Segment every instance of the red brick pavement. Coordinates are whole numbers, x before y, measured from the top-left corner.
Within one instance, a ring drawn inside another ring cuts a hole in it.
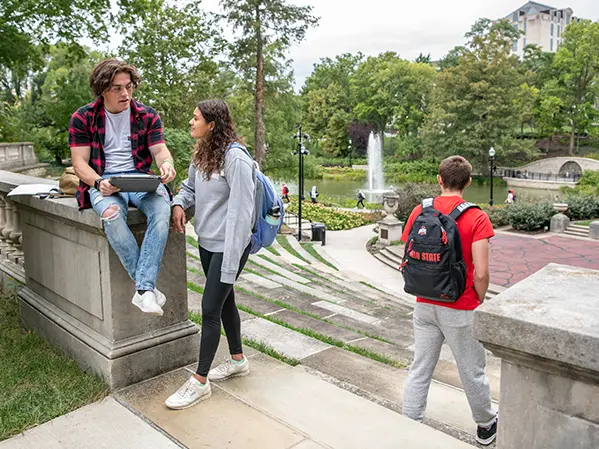
[[[545,238],[536,239],[515,235],[497,234],[491,241],[490,265],[491,283],[507,287],[511,286],[534,273],[550,263],[557,263],[587,268],[599,269],[599,242],[587,240],[580,240],[557,236],[552,236]]]

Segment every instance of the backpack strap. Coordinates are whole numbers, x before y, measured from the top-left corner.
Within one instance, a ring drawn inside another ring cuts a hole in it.
[[[477,205],[473,203],[467,202],[463,202],[456,206],[456,207],[449,215],[454,221],[458,221],[457,220],[462,213],[471,208],[476,208],[480,209],[481,208]]]
[[[421,203],[422,207],[422,211],[423,213],[426,211],[435,209],[434,208],[434,198],[427,198],[421,201],[423,202]]]

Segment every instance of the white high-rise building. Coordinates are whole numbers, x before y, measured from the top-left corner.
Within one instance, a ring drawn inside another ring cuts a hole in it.
[[[523,48],[530,44],[535,44],[541,47],[545,52],[555,52],[559,48],[564,30],[571,22],[579,20],[573,16],[573,10],[570,8],[558,8],[530,1],[504,18],[509,22],[517,29],[523,32],[519,40],[514,41],[512,52],[522,58],[524,53]]]

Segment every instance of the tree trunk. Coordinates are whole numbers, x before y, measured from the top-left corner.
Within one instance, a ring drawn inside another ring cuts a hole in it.
[[[569,151],[569,155],[572,156],[574,155],[575,138],[576,128],[576,124],[574,123],[572,123],[572,128],[570,138]]]
[[[256,22],[257,26],[256,41],[257,46],[256,61],[256,80],[255,103],[255,127],[254,156],[260,166],[265,154],[265,127],[263,117],[263,91],[264,87],[263,70],[263,44],[261,32],[261,18],[258,4],[256,7]]]

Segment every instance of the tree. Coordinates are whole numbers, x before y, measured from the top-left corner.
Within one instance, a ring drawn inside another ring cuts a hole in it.
[[[358,120],[372,125],[377,133],[383,133],[388,126],[393,126],[403,135],[417,133],[426,110],[429,95],[432,90],[435,71],[429,64],[411,63],[402,59],[394,52],[387,52],[375,57],[370,57],[359,66],[351,81],[352,99],[354,103],[354,114]]]
[[[418,57],[415,60],[416,64],[417,63],[431,64],[431,57],[430,53],[426,55],[425,55],[422,53],[420,53]]]
[[[155,108],[160,114],[166,126],[173,128],[185,128],[187,123],[200,99],[223,95],[225,88],[218,83],[222,79],[217,75],[219,68],[214,59],[223,49],[224,44],[211,18],[201,8],[199,3],[190,3],[180,8],[160,0],[154,2],[149,10],[137,17],[140,22],[137,26],[127,28],[120,54],[130,63],[136,66],[143,79],[137,94],[140,100]]]
[[[580,131],[585,131],[593,122],[598,115],[596,105],[599,94],[599,23],[594,23],[588,20],[584,20],[570,24],[564,33],[562,42],[555,56],[554,67],[558,73],[557,83],[551,87],[555,96],[561,99],[563,104],[565,117],[571,127],[569,151],[570,155],[574,154],[575,136]]]
[[[461,56],[465,49],[463,46],[456,46],[451,50],[440,60],[438,65],[440,70],[445,70],[456,66],[459,64]]]
[[[221,5],[225,11],[227,19],[236,31],[240,31],[241,35],[235,42],[231,52],[234,59],[244,59],[245,55],[250,54],[255,55],[255,123],[254,156],[260,164],[266,152],[265,143],[264,104],[264,49],[273,43],[280,51],[284,51],[294,42],[302,42],[308,27],[317,25],[318,19],[312,15],[312,6],[296,6],[287,4],[285,0],[221,0]]]
[[[526,142],[516,138],[517,129],[520,124],[521,114],[516,101],[521,92],[521,86],[524,80],[520,71],[518,57],[510,55],[513,40],[518,37],[518,32],[508,23],[504,21],[493,23],[486,19],[481,19],[474,24],[471,31],[466,35],[469,41],[468,47],[464,49],[457,65],[441,72],[437,78],[431,114],[423,127],[424,149],[427,154],[437,158],[458,154],[465,156],[476,166],[481,169],[487,166],[487,156],[490,146],[496,147],[498,160],[508,160],[511,154],[532,150]]]
[[[363,57],[360,52],[356,55],[348,54],[339,55],[333,60],[329,58],[323,58],[314,67],[314,71],[307,79],[302,92],[304,106],[306,130],[321,141],[326,152],[334,156],[349,156],[349,143],[348,126],[355,120],[351,98],[350,85],[350,80]]]

